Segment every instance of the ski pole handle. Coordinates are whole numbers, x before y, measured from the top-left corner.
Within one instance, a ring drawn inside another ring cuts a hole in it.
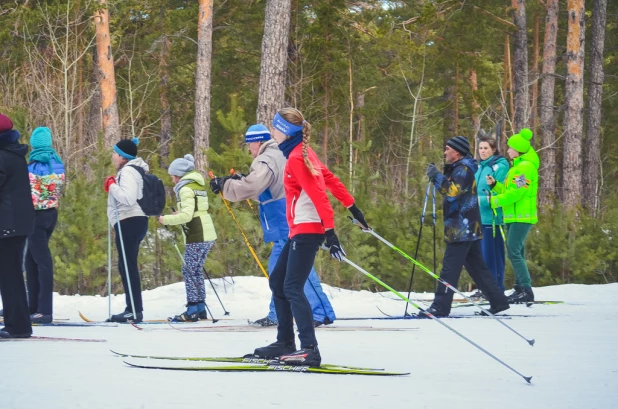
[[[371,232],[372,229],[370,227],[366,228],[356,219],[350,216],[347,216],[347,218],[351,220],[352,223],[360,227],[360,228],[363,232],[367,233]]]

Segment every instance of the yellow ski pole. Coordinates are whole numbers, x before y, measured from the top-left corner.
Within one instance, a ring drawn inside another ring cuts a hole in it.
[[[219,192],[220,195],[227,209],[231,215],[239,230],[243,238],[251,253],[255,259],[264,275],[268,278],[270,277],[267,272],[264,268],[252,246],[250,244],[241,226],[237,220],[234,214],[227,201],[223,196],[223,192]],[[213,180],[215,177],[214,173],[211,171],[208,174]]]

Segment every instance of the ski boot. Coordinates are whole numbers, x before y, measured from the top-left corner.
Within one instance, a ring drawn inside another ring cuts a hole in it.
[[[279,324],[278,323],[273,321],[269,318],[268,317],[264,317],[264,318],[257,320],[251,323],[251,325],[265,327],[276,326]]]
[[[204,320],[208,319],[206,308],[206,305],[204,301],[200,302],[198,302],[197,305],[198,316],[199,320]]]
[[[46,315],[38,313],[36,313],[30,315],[31,323],[34,324],[47,324],[52,323],[53,319],[53,317],[50,313],[50,315]]]
[[[290,354],[279,356],[279,362],[289,365],[302,366],[319,367],[321,363],[321,356],[319,351],[316,346],[311,345],[305,348],[301,348],[301,349]]]
[[[469,296],[471,297],[468,297],[472,300],[477,301],[481,301],[482,299],[486,299],[483,295],[483,293],[479,290],[476,291],[476,292]]]
[[[256,348],[252,357],[256,358],[267,359],[274,359],[286,354],[294,353],[296,350],[295,341],[277,341],[269,345],[264,347]]]
[[[449,314],[444,314],[432,306],[424,310],[420,310],[417,314],[418,318],[430,318],[428,314],[426,313],[429,313],[434,316],[437,317],[447,317],[448,315]]]
[[[111,318],[106,321],[110,322],[125,323],[129,321],[135,322],[138,323],[143,321],[143,313],[141,312],[137,312],[137,316],[136,319],[133,315],[132,311],[128,310],[125,310],[125,311],[119,314],[112,315]]]
[[[167,318],[171,322],[197,322],[199,319],[198,308],[197,303],[188,303],[186,311],[180,314],[173,317]]]

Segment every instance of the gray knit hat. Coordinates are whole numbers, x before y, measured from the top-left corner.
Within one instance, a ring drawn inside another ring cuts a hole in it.
[[[468,140],[463,136],[457,136],[447,141],[446,145],[450,147],[464,156],[465,156],[470,153],[470,146]]]
[[[195,162],[194,158],[191,154],[187,154],[182,158],[178,158],[173,161],[170,165],[168,169],[169,175],[175,176],[182,177],[189,172],[195,170]]]

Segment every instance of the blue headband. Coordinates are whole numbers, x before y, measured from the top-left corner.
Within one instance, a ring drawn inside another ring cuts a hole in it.
[[[131,160],[135,159],[137,157],[128,154],[124,152],[116,145],[114,145],[113,149],[117,154],[126,159]]]
[[[287,136],[293,135],[300,131],[302,131],[304,127],[301,123],[301,125],[295,125],[287,121],[277,113],[273,120],[273,127],[281,132]],[[303,121],[303,125],[304,124],[305,121]]]

